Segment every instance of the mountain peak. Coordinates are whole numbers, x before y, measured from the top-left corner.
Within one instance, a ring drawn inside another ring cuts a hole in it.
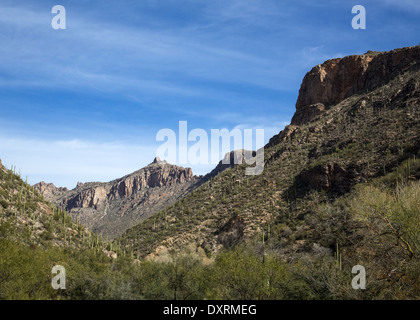
[[[34,187],[37,191],[41,193],[48,198],[48,197],[57,196],[69,191],[67,188],[63,187],[57,187],[52,183],[47,183],[43,181],[40,182],[34,185]]]
[[[420,46],[416,46],[392,50],[387,52],[368,52],[362,55],[354,55],[328,60],[323,63],[316,66],[306,74],[302,82],[296,104],[296,111],[291,122],[292,125],[302,125],[307,123],[315,118],[330,106],[339,103],[345,99],[355,94],[362,93],[367,90],[373,90],[378,87],[389,82],[400,74],[415,66],[415,61],[420,61]]]
[[[153,161],[152,164],[166,164],[168,163],[164,160],[161,160],[160,158],[156,156]]]

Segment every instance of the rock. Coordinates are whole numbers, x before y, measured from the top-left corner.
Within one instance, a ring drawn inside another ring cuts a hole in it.
[[[212,171],[204,177],[204,180],[207,180],[215,176],[220,173],[229,168],[233,168],[235,166],[239,164],[245,163],[245,160],[250,158],[254,156],[255,152],[255,151],[248,150],[242,149],[238,149],[240,150],[236,150],[226,153],[224,157]]]
[[[242,238],[244,234],[244,229],[245,223],[242,217],[237,215],[233,217],[223,226],[215,233],[218,235],[218,242],[222,244],[226,248],[231,248],[235,246]]]
[[[344,165],[336,163],[329,163],[325,164],[321,164],[305,170],[300,173],[296,179],[299,185],[305,188],[316,189],[324,189],[333,190],[340,193],[344,193],[348,191],[350,186],[354,184],[355,170],[352,166],[346,168]]]
[[[68,191],[69,191],[69,189],[65,187],[57,187],[52,183],[46,183],[42,181],[33,186],[37,191],[44,195],[47,199],[56,196],[60,195]]]
[[[292,125],[302,125],[309,122],[315,118],[331,105],[336,104],[348,97],[354,94],[370,91],[388,82],[403,72],[413,67],[418,67],[414,62],[420,60],[420,46],[393,50],[388,52],[371,54],[371,52],[363,55],[354,55],[343,58],[331,59],[315,67],[309,72],[305,76],[302,82],[296,105],[296,111],[291,122]]]
[[[266,147],[270,147],[282,142],[283,142],[291,138],[298,128],[297,126],[293,125],[287,125],[280,133],[270,138],[269,142]]]
[[[71,234],[75,236],[79,233],[75,230],[71,228],[68,227],[66,228],[67,234]]]
[[[101,187],[89,189],[83,191],[75,196],[64,200],[63,203],[66,208],[71,208],[75,207],[84,208],[91,208],[98,209],[102,208],[104,202],[107,196],[107,192],[105,188]]]
[[[105,256],[106,254],[109,258],[116,259],[117,259],[117,253],[113,251],[104,250]]]
[[[163,160],[164,161],[160,160],[160,159],[159,157],[155,157],[154,161],[151,163],[156,164],[166,164],[167,162]]]

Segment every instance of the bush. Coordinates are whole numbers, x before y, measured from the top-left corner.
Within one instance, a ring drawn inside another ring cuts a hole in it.
[[[9,205],[8,201],[7,201],[3,199],[1,200],[0,201],[0,205],[5,209],[7,209]]]

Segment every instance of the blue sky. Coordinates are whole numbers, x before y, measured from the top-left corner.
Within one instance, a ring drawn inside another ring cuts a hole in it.
[[[163,128],[177,130],[179,121],[188,121],[189,130],[196,128],[209,129],[260,128],[265,129],[265,141],[282,129],[292,118],[301,81],[307,71],[327,59],[374,50],[381,51],[419,44],[420,0],[327,1],[215,0],[69,1],[0,1],[0,157],[7,166],[15,165],[32,184],[42,180],[71,188],[79,181],[108,181],[139,169],[152,161],[160,142],[155,141],[156,133]],[[367,13],[367,30],[351,29],[351,8],[357,4],[365,5]],[[65,6],[67,30],[54,30],[51,26],[51,8],[58,4]],[[195,174],[206,174],[214,165],[191,165]]]

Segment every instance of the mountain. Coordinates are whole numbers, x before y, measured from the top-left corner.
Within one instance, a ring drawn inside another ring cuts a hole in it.
[[[310,252],[314,246],[333,250],[338,242],[347,246],[354,235],[355,221],[340,222],[341,235],[334,234],[328,222],[335,225],[332,216],[316,225],[312,222],[318,219],[315,212],[319,206],[337,203],[353,192],[356,187],[393,171],[406,160],[418,155],[420,144],[420,47],[416,46],[384,52],[368,52],[364,54],[329,60],[309,71],[303,80],[296,105],[296,112],[289,126],[271,139],[264,149],[264,172],[259,176],[245,176],[246,165],[239,165],[225,170],[176,202],[138,225],[126,231],[120,238],[122,245],[142,256],[156,256],[174,248],[183,248],[190,244],[204,249],[210,256],[224,248],[231,248],[248,239],[263,239],[282,253],[282,259],[294,259],[297,252]]]
[[[122,178],[106,183],[79,183],[75,189],[57,188],[52,184],[40,183],[34,188],[23,181],[14,168],[8,170],[0,164],[0,299],[243,299],[418,299],[420,292],[419,278],[420,260],[420,48],[413,47],[330,60],[311,70],[303,80],[292,123],[271,139],[262,152],[256,152],[256,157],[264,157],[264,169],[261,175],[246,176],[247,164],[229,165],[222,162],[206,177],[193,177],[191,170],[171,165],[156,159],[148,166]],[[140,222],[106,243],[80,223],[80,218],[106,232],[107,224],[121,230],[135,220]],[[59,264],[66,268],[66,290],[54,290],[51,286],[52,274],[51,267]],[[365,268],[366,284],[365,290],[354,290],[354,266]],[[227,154],[224,159],[242,159],[252,151],[238,150]],[[73,219],[66,212],[46,201],[40,191],[61,206],[71,208]],[[139,214],[144,206],[157,211],[146,219],[150,211]],[[167,198],[167,191],[172,189],[174,198]],[[159,196],[154,203],[146,195]]]
[[[95,232],[101,234],[105,237],[114,237],[173,203],[189,191],[198,182],[199,177],[194,176],[190,168],[185,168],[169,164],[156,157],[153,162],[141,169],[123,177],[106,183],[97,182],[79,183],[72,191],[65,188],[58,188],[53,185],[41,182],[33,186],[50,201],[59,207],[68,211],[75,219]]]

